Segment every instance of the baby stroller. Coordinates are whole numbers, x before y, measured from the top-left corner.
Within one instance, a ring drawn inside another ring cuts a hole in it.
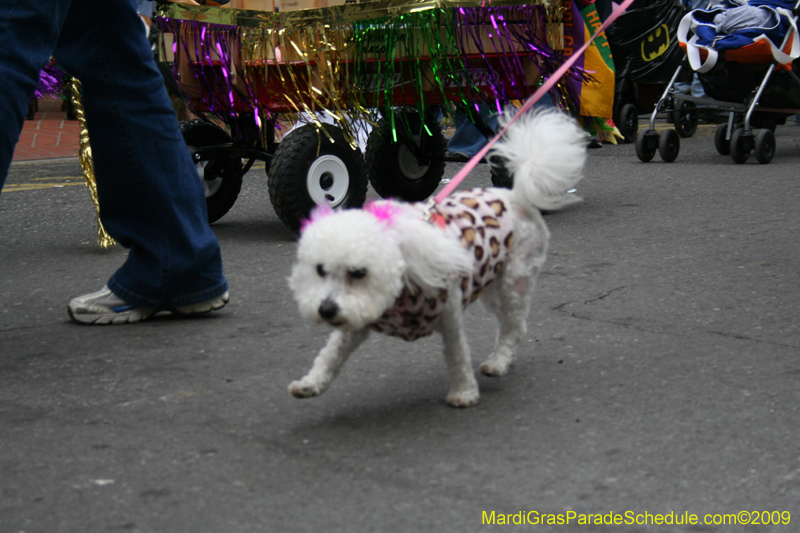
[[[677,158],[680,148],[680,134],[674,129],[665,130],[659,135],[654,128],[657,113],[685,102],[707,106],[728,114],[727,122],[719,125],[715,132],[715,147],[720,155],[730,155],[735,163],[745,163],[752,151],[761,164],[769,163],[774,156],[776,144],[774,132],[778,124],[784,124],[787,116],[800,114],[800,80],[793,70],[793,63],[800,55],[800,39],[797,32],[797,17],[800,10],[800,0],[726,0],[709,11],[695,10],[685,15],[679,27],[678,39],[687,56],[675,72],[651,116],[648,130],[639,131],[636,141],[636,154],[643,163],[652,160],[657,150],[664,162],[672,162]],[[697,97],[676,93],[674,86],[682,69],[688,67],[697,72],[707,97]]]
[[[613,121],[623,136],[625,143],[634,143],[638,132],[639,114],[655,105],[672,75],[685,56],[675,37],[681,20],[687,10],[673,0],[637,0],[614,23],[606,32],[616,71]]]

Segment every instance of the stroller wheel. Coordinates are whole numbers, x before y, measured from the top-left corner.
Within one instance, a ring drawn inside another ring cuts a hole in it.
[[[640,130],[636,138],[635,148],[637,157],[643,162],[648,162],[652,160],[658,148],[659,140],[658,134],[653,130]]]
[[[730,155],[731,145],[730,140],[726,139],[727,133],[728,124],[719,124],[715,130],[714,143],[716,149],[720,155]]]
[[[637,108],[634,104],[625,104],[622,108],[619,115],[619,122],[617,126],[624,138],[624,142],[627,143],[635,142],[638,130],[638,120],[639,120]]]
[[[678,156],[680,148],[680,138],[677,132],[673,128],[662,132],[659,139],[659,145],[658,149],[663,161],[668,162],[673,162]]]
[[[696,104],[693,102],[683,101],[678,109],[674,111],[672,116],[675,129],[680,137],[691,137],[696,131],[698,126],[699,118]]]
[[[759,163],[764,164],[769,164],[775,155],[776,145],[775,136],[771,129],[761,129],[756,137],[754,152]]]
[[[745,133],[744,128],[737,128],[732,135],[730,143],[730,153],[732,160],[738,164],[742,164],[746,162],[753,147],[753,137],[752,133]]]

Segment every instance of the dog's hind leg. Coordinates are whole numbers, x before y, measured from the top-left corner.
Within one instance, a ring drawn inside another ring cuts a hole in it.
[[[321,395],[337,375],[351,353],[367,338],[369,331],[365,329],[354,331],[343,331],[336,328],[331,334],[326,344],[316,357],[310,370],[302,379],[294,381],[289,385],[289,390],[292,395],[298,398],[306,398]]]
[[[494,284],[486,288],[481,296],[481,300],[484,305],[498,320],[498,332],[494,352],[480,367],[480,371],[487,376],[494,377],[506,374],[512,362],[516,348],[528,329],[526,321],[529,310],[533,285],[535,276],[522,276],[514,278],[503,276]]]
[[[481,295],[482,302],[497,317],[499,328],[494,352],[480,367],[481,372],[488,376],[501,376],[508,372],[518,345],[527,332],[527,322],[534,286],[538,275],[545,263],[549,233],[539,213],[530,216],[519,213],[514,226],[514,244],[504,268],[493,284],[486,287]]]
[[[463,321],[460,291],[455,291],[449,297],[439,325],[438,330],[442,336],[444,347],[444,354],[449,376],[449,391],[446,398],[448,404],[455,407],[466,407],[476,404],[479,399],[479,387],[472,368],[470,350],[463,327]]]

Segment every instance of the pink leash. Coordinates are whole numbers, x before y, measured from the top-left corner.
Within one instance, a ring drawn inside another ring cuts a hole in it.
[[[464,166],[435,197],[434,202],[439,203],[450,194],[478,163],[484,158],[491,148],[502,136],[510,126],[523,114],[527,111],[564,76],[574,63],[586,50],[597,37],[601,33],[632,4],[634,0],[625,0],[615,9],[609,17],[582,47],[574,54],[544,83],[531,95],[518,112],[504,128],[467,162]]]

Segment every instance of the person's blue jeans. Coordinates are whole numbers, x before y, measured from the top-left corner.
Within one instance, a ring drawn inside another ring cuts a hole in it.
[[[459,110],[453,118],[456,128],[455,132],[448,142],[447,149],[450,152],[460,154],[471,157],[478,153],[489,141],[486,137],[471,120],[465,111]],[[493,113],[487,105],[479,102],[478,106],[480,115],[487,127],[494,131],[498,131],[498,126],[499,114]]]
[[[489,141],[463,110],[459,109],[454,118],[456,130],[447,145],[447,150],[452,153],[456,153],[471,157],[478,153]],[[499,124],[500,114],[492,110],[486,103],[478,103],[478,111],[485,125],[496,134],[501,129]],[[533,109],[552,108],[556,107],[552,98],[549,94],[545,94],[533,107]]]
[[[132,0],[3,0],[0,4],[0,76],[4,93],[0,99],[0,188],[5,181],[30,98],[38,82],[39,72],[51,55],[82,83],[83,101],[92,150],[102,221],[111,236],[130,251],[126,261],[107,283],[115,294],[133,305],[170,309],[211,299],[227,291],[218,241],[208,225],[204,191],[179,129],[177,121]]]

